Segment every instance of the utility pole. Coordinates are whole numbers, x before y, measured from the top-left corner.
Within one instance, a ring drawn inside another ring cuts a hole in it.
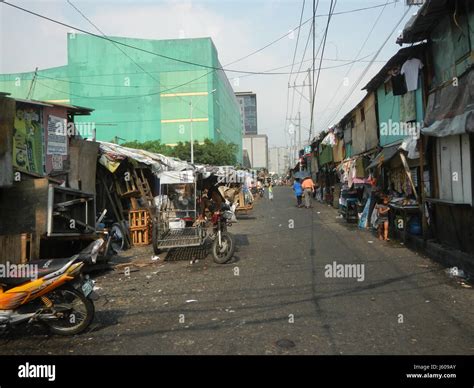
[[[27,95],[27,99],[31,99],[30,98],[34,89],[35,84],[37,76],[38,68],[39,67],[36,67],[34,75],[32,81],[30,85],[30,88]]]
[[[190,148],[191,146],[190,153],[191,154],[190,156],[191,160],[190,161],[191,164],[194,164],[194,148],[193,129],[193,108],[192,99],[189,104],[190,106]]]
[[[298,146],[300,150],[302,146],[301,131],[301,112],[298,112],[298,127],[299,137],[299,141]]]
[[[313,128],[313,91],[311,75],[311,70],[309,67],[307,71],[308,71],[309,87],[309,95],[310,115],[310,126],[309,137],[310,137],[309,141],[311,141],[312,132]]]
[[[295,128],[294,133],[294,139],[295,151],[297,160],[300,158],[298,158],[299,156],[299,150],[297,140],[297,132]],[[294,126],[294,123],[293,124]]]
[[[311,70],[309,67],[308,71],[309,83],[308,85],[309,89],[309,99],[302,92],[298,91],[298,88],[302,88],[303,91],[306,86],[305,82],[301,85],[293,84],[293,87],[288,84],[288,88],[294,88],[297,93],[301,95],[302,98],[309,102],[311,122],[311,125],[313,125],[311,116],[312,110],[312,106],[313,96],[311,74]],[[294,138],[294,146],[296,149],[296,161],[300,160],[298,152],[302,147],[301,130],[301,114],[299,111],[297,116],[298,122],[299,138],[297,143],[296,136],[296,131]],[[293,123],[294,117],[287,117],[287,120]],[[293,147],[290,147],[290,153],[292,152],[291,149]],[[310,135],[311,137],[311,130]]]
[[[299,151],[302,147],[301,134],[301,114],[302,113],[298,112],[298,130],[299,134],[298,151],[298,158],[299,156]],[[300,166],[299,168],[301,172],[302,168],[301,163],[300,162]]]

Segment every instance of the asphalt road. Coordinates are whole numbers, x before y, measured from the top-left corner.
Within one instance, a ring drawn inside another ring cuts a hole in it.
[[[337,211],[326,205],[318,204],[312,209],[297,209],[290,189],[277,187],[273,203],[265,199],[258,201],[253,212],[230,228],[237,238],[238,250],[232,263],[224,265],[214,264],[210,256],[191,264],[192,252],[173,252],[168,255],[169,260],[151,261],[151,246],[126,252],[121,260],[130,263],[130,276],[124,276],[123,267],[95,277],[102,297],[96,304],[96,317],[88,332],[71,338],[51,336],[44,329],[35,326],[18,328],[0,337],[0,354],[301,354],[329,355],[350,354],[474,354],[474,293],[446,275],[445,270],[429,260],[409,250],[396,241],[386,242],[378,241],[375,236],[337,218]],[[364,265],[359,277],[329,277],[325,266],[335,264]]]

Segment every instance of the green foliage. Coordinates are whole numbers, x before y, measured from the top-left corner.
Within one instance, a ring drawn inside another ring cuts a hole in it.
[[[206,138],[203,144],[194,141],[194,160],[196,164],[206,164],[219,166],[222,165],[235,165],[238,148],[234,143],[227,143],[221,140],[214,142]],[[162,144],[158,140],[154,141],[147,141],[142,143],[137,141],[129,142],[120,145],[131,148],[140,149],[169,156],[178,158],[182,160],[190,161],[190,142],[180,142],[174,147]]]

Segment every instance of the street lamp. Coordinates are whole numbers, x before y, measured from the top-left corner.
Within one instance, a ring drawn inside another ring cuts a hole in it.
[[[194,151],[193,128],[193,103],[192,98],[189,104],[190,106],[190,131],[191,151],[191,164],[194,164]],[[206,94],[208,95],[212,94],[218,89],[213,89],[210,93]]]

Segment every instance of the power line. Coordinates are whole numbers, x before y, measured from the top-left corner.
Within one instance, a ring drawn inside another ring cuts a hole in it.
[[[306,61],[304,60],[311,36],[313,26],[311,23],[310,29],[308,33],[308,35],[303,53],[302,58],[302,60],[298,69],[297,74],[295,78],[295,82],[297,82],[299,76],[299,72],[300,72],[302,67],[302,63]],[[316,6],[317,8],[319,4],[319,0],[318,0],[318,4]],[[310,60],[312,60],[311,58]]]
[[[148,54],[157,56],[166,59],[194,66],[197,66],[214,70],[218,70],[246,74],[261,74],[260,72],[256,72],[232,69],[227,69],[223,67],[219,67],[202,64],[171,57],[151,51],[112,39],[106,36],[102,36],[80,28],[77,28],[68,24],[51,18],[21,7],[2,0],[2,4],[4,4],[30,14],[49,21],[83,33],[101,39],[107,40],[116,44],[143,52]],[[380,7],[380,5],[376,6],[368,7],[337,13],[339,14],[343,14],[362,11],[365,10]],[[281,75],[276,73],[263,73],[270,76],[270,74]],[[319,17],[326,16],[324,15],[316,15]]]
[[[127,54],[125,50],[124,50],[114,42],[112,42],[116,48],[120,51],[128,58],[141,70],[147,74],[151,78],[155,81],[159,83],[159,82],[154,76],[149,73],[137,62],[129,55]],[[108,36],[95,24],[77,7],[69,0],[66,1],[80,14],[80,15],[98,31],[102,34],[103,38]]]
[[[290,82],[291,81],[291,77],[293,73],[293,70],[295,62],[298,46],[301,28],[298,28],[297,40],[296,41],[295,48],[293,56],[292,64],[290,72],[289,81]],[[303,15],[304,13],[305,4],[305,0],[303,0],[303,2],[300,16],[299,25],[301,27]]]
[[[358,58],[371,36],[380,19],[388,4],[388,0],[387,1],[387,2],[381,11],[374,23],[365,40],[358,51],[358,52],[354,58]],[[338,87],[330,100],[326,106],[323,110],[323,112],[327,112],[327,111],[329,107],[332,103],[339,92],[346,79],[353,67],[353,63],[347,71],[343,79],[340,83]],[[330,122],[326,122],[323,128],[330,124],[328,123]]]
[[[313,75],[314,89],[312,101],[311,112],[309,138],[310,141],[314,124],[314,109],[316,97],[320,76],[320,71],[319,69],[316,81],[314,76],[315,72],[315,62],[316,58],[314,40],[314,34],[313,36]],[[338,0],[331,0],[329,14],[323,41],[322,51],[321,58],[323,58],[326,45],[329,28],[333,12],[336,7]],[[319,67],[321,67],[322,61],[321,59]],[[313,35],[315,29],[313,27]]]
[[[249,54],[235,60],[225,65],[226,66],[239,62],[247,58],[260,52],[274,44],[275,44],[283,39],[288,37],[288,33],[285,34],[272,41],[261,48],[254,51]],[[368,10],[378,8],[384,5],[383,4],[374,6],[366,7],[345,11],[343,11],[333,14],[336,15],[340,15]],[[298,29],[305,25],[313,19],[313,16],[301,23],[296,27],[291,30],[293,32]],[[320,15],[316,15],[316,17],[325,17],[329,15],[322,14]],[[391,3],[396,3],[400,0],[396,0]]]
[[[66,77],[49,77],[43,74],[38,74],[38,77],[63,82],[76,83],[81,84],[82,82],[74,81],[69,81],[70,79],[79,78],[90,78],[123,75],[137,75],[146,74],[143,72],[121,72],[117,73],[106,73],[82,75],[69,75]],[[331,69],[345,66],[352,63],[363,62],[371,62],[365,59],[374,54],[372,53],[367,55],[358,59],[327,58],[323,58],[324,61],[337,62],[347,62],[341,65],[322,67],[321,70]],[[261,71],[264,73],[293,66],[292,64],[288,64]],[[116,87],[121,85],[119,85],[88,83],[82,83],[83,84],[93,86]],[[253,76],[253,74],[229,78],[229,80]],[[149,85],[138,85],[136,86],[128,86],[131,88],[149,87]],[[303,61],[295,63],[295,65],[312,61],[312,59],[308,59]],[[162,72],[159,70],[150,71],[149,69],[146,73],[160,73]],[[34,79],[32,78],[23,77],[20,79],[26,81]],[[28,74],[35,73],[34,72],[15,73],[15,75],[22,74]],[[374,62],[386,63],[388,60],[378,60]],[[45,70],[37,70],[41,72]],[[1,75],[5,77],[9,75]]]
[[[86,85],[90,86],[109,87],[139,88],[149,88],[149,85],[143,85],[129,86],[113,84],[87,83],[89,82],[70,81],[71,78],[86,78],[101,77],[121,75],[131,75],[144,74],[144,72],[137,72],[133,73],[129,72],[123,72],[121,73],[109,73],[85,75],[68,76],[67,78],[49,77],[42,74],[38,74],[39,78],[49,79],[54,81]],[[321,70],[326,70],[343,67],[347,66],[354,63],[363,62],[371,62],[365,59],[374,54],[372,53],[358,59],[323,58],[323,61],[346,62],[339,65],[321,67]],[[261,71],[264,73],[291,67],[293,64],[288,64]],[[229,78],[229,80],[238,79],[254,76],[256,74],[250,74],[242,76]],[[294,63],[296,65],[312,61],[312,59],[308,59],[301,62]],[[146,73],[160,73],[160,71],[149,71]],[[386,60],[379,60],[375,62],[386,63]],[[22,78],[22,80],[30,80],[33,78]],[[197,84],[208,84],[205,82],[200,83],[194,83]],[[200,77],[189,82],[197,80],[205,75]],[[175,85],[178,87],[181,85]]]
[[[147,86],[135,86],[113,85],[106,84],[86,83],[75,81],[69,81],[64,79],[49,77],[38,74],[36,82],[45,87],[63,94],[69,94],[75,97],[86,99],[116,100],[122,100],[145,97],[148,97],[172,91],[189,84],[198,85],[207,85],[207,82],[197,83],[195,79],[189,81],[175,86],[165,86],[166,89],[154,92],[143,94],[110,97],[98,96],[86,96],[75,94],[71,94],[70,92],[58,89],[44,83],[38,81],[38,79],[44,79],[66,83],[90,86],[112,87],[135,88],[144,88]],[[339,65],[326,67],[322,67],[321,70],[331,69],[346,66],[352,63],[353,61]],[[206,73],[197,79],[207,76],[210,73]],[[369,56],[361,58],[361,61]],[[288,67],[292,65],[287,65],[284,67]],[[163,84],[159,85],[163,87]]]
[[[113,43],[115,47],[136,65],[139,69],[143,71],[151,78],[156,82],[158,82],[159,85],[161,89],[161,85],[162,86],[161,82],[148,72],[136,61],[129,55],[119,46],[115,43]],[[97,30],[101,33],[103,37],[107,37],[105,33],[95,24],[78,8],[69,0],[67,0],[70,5],[88,22]],[[179,99],[185,103],[189,103],[185,99],[180,96],[178,96]],[[205,114],[207,114],[201,110],[197,109],[195,109]],[[203,77],[200,77],[192,81],[194,81]],[[212,73],[213,72],[209,72],[208,74]]]
[[[288,135],[286,128],[286,127],[288,120],[289,103],[290,97],[290,87],[291,77],[293,73],[293,69],[294,67],[297,50],[300,34],[302,23],[303,13],[304,15],[305,0],[303,0],[303,2],[299,21],[299,25],[297,39],[294,52],[293,57],[290,74],[288,80],[288,84],[286,102],[286,110],[284,123],[283,130],[284,128],[285,137],[285,141]],[[294,96],[294,90],[292,96],[292,110],[293,112]],[[290,138],[290,145],[291,143],[291,136]]]
[[[335,119],[344,106],[352,95],[357,87],[360,83],[369,70],[380,53],[385,46],[388,41],[393,34],[409,12],[412,6],[409,6],[407,10],[400,19],[385,40],[381,46],[374,55],[373,59],[367,66],[359,77],[358,79],[347,95],[345,96],[344,100],[335,113],[331,117],[329,121],[330,122]]]
[[[99,35],[95,33],[79,28],[73,26],[68,24],[48,17],[26,9],[4,1],[2,3],[33,15],[74,30],[78,31],[91,36],[109,41],[109,42],[139,51],[152,55],[157,56],[169,60],[193,66],[196,66],[209,69],[216,71],[216,70],[230,72],[245,74],[254,74],[277,75],[282,75],[282,73],[265,73],[232,69],[226,69],[226,68],[197,63],[190,61],[175,58],[138,47],[122,42],[112,39],[107,36],[103,35]]]
[[[293,74],[293,71],[296,57],[299,40],[300,34],[300,29],[298,29],[298,33],[294,51],[291,69],[288,81],[288,84],[292,83],[291,82],[291,78]],[[299,21],[300,25],[301,26],[305,5],[305,0],[303,0],[303,2]],[[292,116],[294,107],[295,91],[293,88],[292,93],[292,94],[291,116]]]

